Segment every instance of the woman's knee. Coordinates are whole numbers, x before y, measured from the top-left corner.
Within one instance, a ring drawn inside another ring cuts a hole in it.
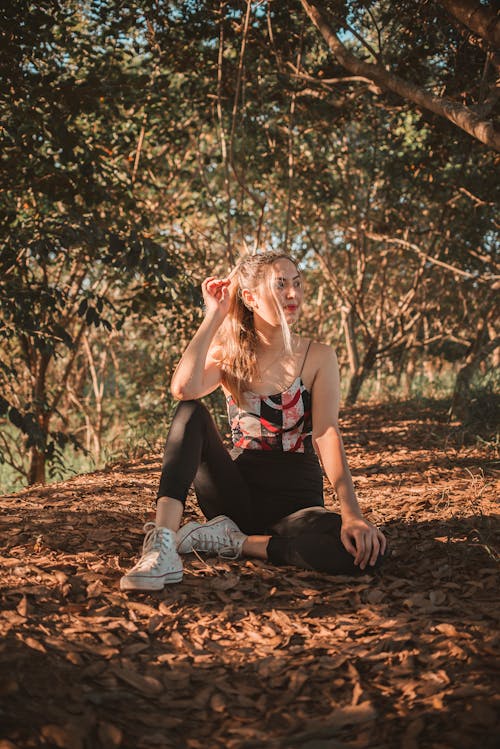
[[[172,424],[182,424],[186,425],[192,422],[202,422],[211,417],[206,406],[198,400],[185,400],[179,402],[173,416]]]

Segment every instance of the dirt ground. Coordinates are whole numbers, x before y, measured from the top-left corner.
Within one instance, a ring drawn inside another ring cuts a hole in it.
[[[67,749],[153,749],[157,747],[316,749],[489,749],[498,746],[498,547],[498,519],[494,516],[500,465],[492,441],[470,438],[458,424],[449,424],[444,407],[437,404],[418,407],[394,404],[349,410],[342,418],[346,447],[360,502],[368,517],[385,529],[392,551],[380,576],[338,577],[251,561],[187,558],[183,581],[155,594],[126,594],[119,592],[118,579],[136,558],[142,544],[142,525],[149,517],[159,475],[160,457],[156,455],[70,480],[1,497],[0,749],[52,747]],[[327,507],[335,509],[331,489],[327,488]],[[195,504],[190,502],[188,515],[196,518]]]

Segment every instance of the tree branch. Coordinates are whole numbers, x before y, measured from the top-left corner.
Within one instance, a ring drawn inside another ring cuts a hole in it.
[[[288,60],[286,64],[293,72],[292,77],[301,79],[320,85],[326,85],[329,89],[332,84],[342,83],[361,82],[372,84],[372,80],[363,76],[348,76],[332,78],[317,78],[303,72],[299,72],[293,63]]]
[[[423,250],[415,244],[399,238],[390,238],[383,235],[367,232],[366,236],[370,239],[384,242],[388,244],[397,244],[403,248],[414,252],[427,261],[444,268],[457,275],[484,283],[494,282],[500,280],[500,275],[489,274],[477,275],[468,271],[463,270],[429,255]],[[354,234],[356,229],[352,229]]]
[[[242,41],[240,51],[235,89],[235,95],[233,104],[231,128],[229,139],[229,163],[237,181],[241,188],[257,205],[261,210],[256,237],[256,247],[259,247],[264,212],[266,204],[266,199],[262,200],[254,191],[247,187],[244,180],[239,173],[234,160],[234,143],[236,128],[236,123],[244,60],[252,7],[251,0],[247,0],[247,5],[242,35]]]
[[[15,457],[12,452],[11,447],[4,433],[0,431],[0,439],[2,444],[0,446],[0,453],[3,449],[2,457],[3,455],[3,461],[21,475],[22,477],[27,478],[28,473],[25,467],[22,462],[17,462]],[[21,450],[18,451],[22,454]]]
[[[66,389],[66,384],[70,373],[79,350],[81,338],[87,326],[85,321],[83,321],[78,332],[73,341],[73,350],[69,353],[69,357],[62,377],[59,382],[59,388],[55,395],[51,404],[50,405],[50,414],[53,414],[56,410],[59,402]]]
[[[361,75],[369,78],[384,89],[390,91],[415,104],[419,107],[430,111],[450,121],[477,140],[500,152],[500,133],[496,130],[492,121],[482,119],[469,108],[445,97],[440,97],[413,83],[404,80],[380,65],[366,62],[358,58],[345,47],[333,30],[320,3],[307,0],[301,0],[301,4],[313,23],[318,29],[327,43],[332,53],[343,67],[355,75]]]
[[[375,50],[361,35],[358,31],[349,25],[347,23],[345,26],[350,33],[355,37],[377,62],[380,62],[380,57]]]
[[[473,32],[481,37],[495,48],[500,48],[500,19],[495,11],[494,4],[483,5],[477,0],[439,0],[439,4],[443,6],[449,14],[450,14]]]

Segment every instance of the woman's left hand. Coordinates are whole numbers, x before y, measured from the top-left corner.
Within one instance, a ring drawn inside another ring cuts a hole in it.
[[[354,564],[359,565],[360,569],[364,570],[367,564],[374,565],[378,557],[379,553],[384,554],[386,547],[386,540],[382,532],[377,527],[361,517],[342,518],[341,537],[342,543],[349,553],[355,557]]]

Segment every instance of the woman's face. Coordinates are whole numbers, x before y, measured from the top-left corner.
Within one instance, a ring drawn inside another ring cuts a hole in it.
[[[269,281],[279,305],[283,310],[287,323],[291,325],[298,320],[300,313],[303,296],[299,271],[292,261],[285,258],[280,258],[272,264],[271,275]],[[277,325],[281,323],[275,308],[275,304],[269,289],[269,284],[265,281],[257,289],[255,293],[255,300],[254,313],[258,315],[271,325]]]

